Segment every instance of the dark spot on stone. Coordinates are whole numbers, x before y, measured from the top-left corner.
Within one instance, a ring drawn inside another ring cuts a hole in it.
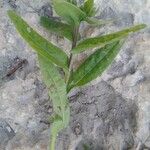
[[[134,15],[132,13],[120,12],[118,11],[117,13],[117,10],[114,10],[110,7],[106,7],[101,13],[99,17],[97,18],[108,20],[106,19],[110,19],[114,20],[114,24],[120,27],[120,26],[123,27],[129,26],[133,25],[134,21]]]
[[[132,26],[134,22],[134,15],[131,13],[123,13],[125,12],[118,14],[118,18],[120,18],[116,21],[116,25],[124,27],[128,26]],[[119,17],[120,16],[122,17]]]
[[[105,150],[105,146],[104,148],[103,143],[99,142],[98,144],[98,142],[93,140],[94,139],[88,139],[88,137],[87,137],[81,141],[77,146],[75,150]]]
[[[99,17],[99,18],[104,19],[111,19],[109,18],[113,19],[111,18],[117,18],[117,14],[116,13],[111,7],[106,7],[101,13]]]
[[[39,14],[40,16],[51,17],[53,16],[52,6],[49,4],[45,4],[47,5],[42,6],[41,11],[40,9]]]
[[[5,3],[8,3],[11,8],[16,9],[17,8],[16,1],[17,0],[5,0]]]
[[[82,126],[79,122],[77,123],[76,124],[74,127],[73,131],[75,135],[80,135],[82,132]]]

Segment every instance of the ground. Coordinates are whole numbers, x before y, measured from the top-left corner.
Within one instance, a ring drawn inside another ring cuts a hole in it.
[[[150,31],[149,27],[150,23],[150,1],[146,0],[124,0],[120,1],[116,0],[95,0],[95,5],[98,10],[97,15],[99,19],[115,19],[114,23],[108,25],[100,28],[96,28],[92,29],[83,24],[80,30],[83,36],[94,36],[115,31],[140,23],[144,23],[148,25],[147,29],[133,35],[128,38],[121,51],[111,66],[98,79],[84,87],[76,89],[70,93],[69,97],[71,105],[71,119],[69,127],[63,130],[58,137],[57,146],[57,150],[83,150],[87,146],[92,150],[126,150],[130,149],[141,150],[145,146],[150,147],[149,137],[150,131],[150,64]],[[53,14],[49,0],[0,0],[0,149],[9,150],[46,150],[49,141],[50,129],[50,125],[47,120],[52,113],[52,105],[50,101],[45,87],[42,81],[36,54],[32,50],[22,39],[7,16],[7,10],[14,9],[31,25],[42,35],[57,45],[68,51],[70,47],[70,42],[49,33],[47,30],[40,26],[39,21],[40,16],[51,16]],[[16,63],[20,65],[19,69],[11,76],[6,77],[10,70],[16,66]],[[86,54],[83,54],[78,60],[83,59]]]

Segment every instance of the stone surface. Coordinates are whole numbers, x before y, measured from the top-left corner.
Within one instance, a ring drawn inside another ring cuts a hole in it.
[[[0,119],[0,148],[3,149],[7,146],[9,140],[10,140],[15,136],[15,132],[14,131],[11,127],[4,119]]]
[[[71,113],[71,119],[69,127],[59,134],[57,142],[57,150],[83,150],[87,149],[94,150],[123,150],[134,149],[138,150],[142,147],[146,146],[150,147],[149,137],[150,131],[150,64],[150,27],[129,37],[126,43],[117,57],[109,69],[99,78],[87,86],[75,90],[70,93]],[[52,105],[49,99],[47,90],[42,82],[41,75],[39,71],[36,54],[22,39],[18,34],[7,16],[7,9],[14,9],[32,26],[43,36],[67,51],[70,49],[70,42],[51,34],[39,24],[39,16],[49,16],[53,15],[52,9],[49,0],[0,0],[0,119],[0,149],[9,150],[46,150],[49,140],[50,126],[48,123],[48,118],[52,113]],[[83,24],[81,28],[82,37],[89,36],[94,36],[112,32],[136,24],[143,23],[150,25],[150,0],[124,0],[120,1],[116,0],[95,0],[95,6],[98,8],[97,17],[101,19],[115,19],[114,23],[100,28],[96,28],[92,29]],[[26,60],[27,63],[22,64],[13,75],[5,77],[9,72],[18,62],[18,61]],[[83,59],[87,56],[84,54],[76,59],[79,60]]]

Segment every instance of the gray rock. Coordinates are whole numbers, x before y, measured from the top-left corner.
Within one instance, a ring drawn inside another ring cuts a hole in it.
[[[5,149],[5,148],[9,141],[10,140],[15,136],[15,133],[11,126],[3,119],[0,119],[0,149],[3,149],[1,150]]]
[[[113,20],[114,24],[120,27],[125,27],[133,25],[134,21],[134,15],[131,13],[121,12],[117,12],[117,10],[114,10],[110,7],[106,7],[100,14],[100,16],[98,18],[106,20],[108,19],[109,21],[109,19]]]
[[[76,100],[72,100],[71,107],[72,112],[71,116],[70,129],[68,129],[64,132],[72,139],[68,140],[69,144],[65,143],[65,147],[60,148],[61,140],[58,144],[58,150],[69,149],[74,149],[74,143],[78,143],[76,147],[77,150],[83,149],[84,145],[91,146],[90,148],[95,150],[100,149],[108,149],[112,145],[117,149],[122,146],[124,142],[126,147],[131,147],[135,144],[131,133],[136,129],[136,120],[135,115],[136,117],[137,108],[136,104],[132,102],[129,102],[124,99],[118,94],[115,91],[112,86],[103,81],[98,84],[94,86],[90,86],[82,91],[81,95],[73,98]],[[111,139],[117,139],[114,141]],[[116,137],[116,133],[118,137],[120,138]],[[79,139],[82,137],[82,140]],[[88,141],[87,139],[88,136]]]

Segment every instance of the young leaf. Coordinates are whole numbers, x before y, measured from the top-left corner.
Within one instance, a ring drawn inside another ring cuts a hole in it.
[[[94,0],[86,0],[84,3],[84,5],[82,9],[83,9],[83,10],[87,15],[88,16],[90,17],[94,15],[95,10],[94,5]]]
[[[41,25],[43,26],[52,32],[56,33],[58,35],[63,37],[63,36],[70,40],[71,42],[73,38],[73,36],[72,38],[73,34],[73,31],[71,26],[67,24],[57,21],[54,20],[50,18],[45,17],[41,17],[40,20]]]
[[[99,26],[111,23],[114,21],[112,20],[100,20],[95,18],[89,17],[88,16],[85,20],[86,22],[94,26]]]
[[[108,44],[104,47],[97,50],[82,63],[73,74],[71,78],[72,78],[72,82],[68,85],[68,91],[70,91],[73,87],[80,86],[81,86],[91,81],[103,73],[103,72],[112,62],[118,53],[123,43],[123,41],[115,41],[114,43]]]
[[[48,59],[50,61],[61,67],[65,68],[66,70],[68,67],[68,58],[67,56],[62,50],[51,43],[49,42],[40,35],[35,31],[19,16],[13,11],[8,11],[8,14],[10,18],[14,24],[16,28],[20,34],[28,43],[33,49],[41,55]]]
[[[55,8],[56,13],[60,16],[70,24],[74,26],[75,25],[79,25],[80,22],[86,18],[86,14],[76,6],[75,5],[68,2],[64,0],[53,0],[54,10]]]
[[[132,32],[135,32],[140,30],[146,27],[146,25],[145,24],[141,24],[139,25],[133,26],[133,27],[122,30],[121,31],[106,35],[101,36],[99,37],[89,38],[82,41],[72,50],[72,53],[79,53],[85,51],[86,49],[98,47],[102,46],[106,46],[105,45],[118,40],[122,38],[126,37],[126,35]]]

